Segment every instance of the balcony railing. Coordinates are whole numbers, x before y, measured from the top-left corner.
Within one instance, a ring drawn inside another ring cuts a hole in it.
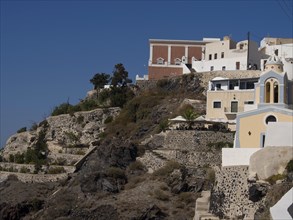
[[[225,114],[237,114],[239,112],[243,112],[244,111],[244,107],[240,106],[242,107],[224,107],[224,110]]]

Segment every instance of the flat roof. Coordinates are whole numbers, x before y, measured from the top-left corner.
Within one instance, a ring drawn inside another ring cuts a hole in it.
[[[217,78],[215,78],[209,81],[212,81],[210,82],[225,81],[233,81],[238,80],[242,81],[257,80],[260,78],[258,77],[243,78],[224,78],[220,79],[216,77]]]
[[[149,39],[149,43],[157,43],[166,44],[170,43],[177,44],[191,44],[204,45],[211,42],[213,41],[208,42],[210,41],[196,40],[180,40],[164,39]]]

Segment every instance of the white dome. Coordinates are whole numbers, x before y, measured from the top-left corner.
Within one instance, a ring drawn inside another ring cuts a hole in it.
[[[266,65],[283,65],[283,64],[279,57],[275,55],[273,55],[269,57],[266,63]]]

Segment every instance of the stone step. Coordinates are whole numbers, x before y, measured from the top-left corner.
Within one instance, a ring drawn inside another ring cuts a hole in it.
[[[202,202],[197,200],[196,203],[196,210],[201,211],[207,211],[208,213],[209,209],[209,202],[207,201]]]

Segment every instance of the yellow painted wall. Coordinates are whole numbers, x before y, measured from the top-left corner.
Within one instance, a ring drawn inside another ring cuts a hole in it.
[[[227,116],[225,113],[225,109],[226,107],[229,112],[231,108],[231,101],[238,101],[238,112],[243,112],[244,108],[244,101],[254,101],[254,90],[229,90],[225,91],[208,91],[207,94],[207,108],[206,117],[207,119],[218,118],[222,118],[228,120],[234,119],[232,118],[227,118]],[[221,108],[213,108],[213,102],[216,101],[221,101]],[[235,100],[233,99],[235,94]]]
[[[267,116],[272,115],[276,117],[277,118],[277,122],[292,122],[293,124],[293,116],[287,115],[281,113],[275,112],[265,112],[267,113],[263,113],[242,118],[240,118],[239,129],[239,138],[240,148],[258,148],[260,147],[260,143],[261,133],[265,133],[266,129],[267,124],[266,126],[265,120]],[[249,136],[249,132],[251,133]]]

